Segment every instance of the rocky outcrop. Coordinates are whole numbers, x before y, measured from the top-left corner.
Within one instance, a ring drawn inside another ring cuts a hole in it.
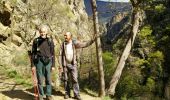
[[[110,22],[109,23],[108,22],[106,26],[107,28],[107,35],[109,38],[109,40],[113,41],[116,36],[117,35],[121,33],[125,27],[127,27],[128,24],[130,20],[129,19],[129,13],[128,12],[124,12],[122,13],[118,13],[117,15],[113,16]]]
[[[107,50],[111,51],[112,50],[112,46],[122,35],[128,33],[126,34],[130,33],[128,32],[130,28],[129,29],[130,25],[130,13],[128,12],[121,12],[123,13],[119,13],[112,17],[110,21],[107,23],[105,29],[106,27],[106,32],[104,33],[103,40],[103,50]]]
[[[40,24],[44,23],[49,26],[51,35],[54,39],[56,46],[56,51],[57,53],[61,42],[60,42],[63,36],[62,33],[65,31],[71,31],[74,35],[74,37],[81,36],[83,40],[85,37],[86,41],[89,37],[88,33],[92,33],[89,30],[89,23],[87,14],[86,14],[83,1],[77,0],[30,0],[13,0],[15,1],[7,0],[1,0],[0,3],[0,15],[0,53],[1,59],[0,63],[3,64],[7,64],[7,66],[11,66],[11,64],[16,65],[16,63],[22,63],[25,61],[21,62],[16,61],[17,57],[22,56],[27,56],[26,53],[27,55],[26,51],[31,49],[32,40],[39,34],[36,30]],[[26,64],[28,67],[30,65],[28,61],[27,60]],[[18,55],[22,53],[26,55]]]

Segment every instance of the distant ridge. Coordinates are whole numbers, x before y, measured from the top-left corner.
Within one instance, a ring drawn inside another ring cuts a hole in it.
[[[116,13],[120,12],[129,11],[131,10],[131,4],[127,2],[111,2],[97,1],[97,9],[99,13],[99,21],[103,23],[104,21],[104,23],[109,21],[111,17],[112,18]],[[84,0],[85,8],[86,6],[86,11],[89,16],[92,16],[91,3],[90,1],[92,0]]]

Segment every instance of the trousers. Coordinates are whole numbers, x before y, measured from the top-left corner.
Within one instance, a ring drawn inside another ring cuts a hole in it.
[[[79,90],[78,75],[77,66],[75,66],[71,64],[66,64],[68,65],[63,68],[64,76],[64,83],[65,93],[68,95],[70,95],[70,84],[72,81],[73,87],[74,96],[78,96],[79,94]],[[72,79],[69,79],[70,78]]]
[[[51,71],[52,61],[51,61],[47,64],[45,65],[40,59],[36,65],[36,70],[38,83],[38,87],[40,96],[44,96],[43,83],[44,78],[45,78],[46,90],[46,94],[47,96],[51,96],[52,89],[51,80]]]

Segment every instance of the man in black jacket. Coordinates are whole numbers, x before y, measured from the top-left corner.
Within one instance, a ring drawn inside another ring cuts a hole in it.
[[[52,90],[51,79],[51,70],[54,70],[55,64],[55,58],[54,43],[52,39],[47,37],[48,30],[48,26],[46,25],[41,25],[39,29],[40,36],[38,38],[34,39],[32,49],[32,62],[31,67],[32,65],[32,71],[36,71],[38,83],[39,96],[39,100],[43,100],[44,95],[45,96],[43,88],[43,79],[45,76],[46,90],[46,99],[48,100],[52,100],[51,94]]]

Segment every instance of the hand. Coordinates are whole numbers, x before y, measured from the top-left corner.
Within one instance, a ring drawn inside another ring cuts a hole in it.
[[[36,71],[36,67],[34,66],[31,68],[32,72],[35,72]]]
[[[56,69],[53,67],[50,69],[53,71]]]

